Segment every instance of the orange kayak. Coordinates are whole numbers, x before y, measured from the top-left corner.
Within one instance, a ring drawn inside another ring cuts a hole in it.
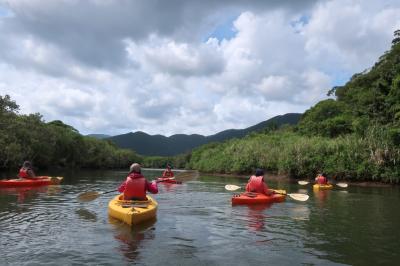
[[[63,178],[64,177],[54,177],[44,176],[40,176],[36,178],[38,179],[16,179],[0,180],[0,187],[24,187],[43,186],[57,184],[59,184]]]
[[[233,205],[246,204],[263,204],[268,203],[281,202],[285,201],[286,195],[276,193],[269,196],[261,193],[245,192],[243,193],[234,195],[232,198],[232,203]],[[287,193],[283,190],[276,190],[276,192],[281,193]]]

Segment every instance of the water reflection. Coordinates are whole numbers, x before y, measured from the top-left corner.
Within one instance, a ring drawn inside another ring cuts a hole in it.
[[[48,195],[54,195],[60,193],[61,189],[59,185],[53,185],[49,186],[39,186],[27,187],[5,188],[0,188],[0,194],[11,195],[16,196],[17,198],[17,203],[21,204],[27,201],[37,197],[40,193],[45,193]]]
[[[330,192],[332,191],[328,190],[323,190],[313,189],[315,200],[316,198],[316,202],[320,207],[324,207],[325,203],[328,201]]]
[[[95,222],[97,221],[97,217],[96,213],[95,213],[84,208],[82,208],[75,211],[75,212],[79,217],[80,218],[87,221]]]
[[[146,241],[151,240],[155,238],[154,229],[154,225],[157,219],[155,218],[139,224],[135,225],[131,227],[109,216],[109,221],[112,225],[114,230],[114,238],[117,239],[120,244],[118,248],[118,251],[127,258],[129,262],[135,262],[140,254],[139,250],[143,242]]]
[[[293,219],[299,221],[305,221],[309,220],[310,212],[310,210],[308,206],[303,204],[295,203],[297,204],[294,204],[290,207],[288,207],[289,212],[289,216]]]
[[[177,184],[164,182],[160,182],[159,184],[158,182],[158,186],[159,188],[162,187],[162,190],[166,192],[172,192],[176,190],[177,188],[177,186],[181,186],[181,184]]]
[[[270,208],[272,204],[256,204],[254,205],[247,205],[247,212],[248,228],[252,231],[261,231],[264,229],[265,225],[265,220],[267,219],[267,215],[264,214],[264,211]]]

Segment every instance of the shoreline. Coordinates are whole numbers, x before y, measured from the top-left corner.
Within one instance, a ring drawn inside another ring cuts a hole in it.
[[[362,187],[397,187],[400,185],[398,184],[393,184],[381,182],[373,181],[360,181],[340,180],[336,180],[330,179],[328,180],[335,181],[333,184],[337,183],[342,182],[349,184],[349,186]],[[301,180],[303,180],[311,183],[312,185],[314,182],[314,180],[307,179],[303,179],[291,178],[288,175],[282,174],[266,173],[265,176],[266,180],[279,181],[285,181],[291,183],[296,183]],[[253,174],[229,174],[215,173],[199,172],[199,174],[204,174],[211,175],[219,177],[237,177],[243,179],[247,179]]]

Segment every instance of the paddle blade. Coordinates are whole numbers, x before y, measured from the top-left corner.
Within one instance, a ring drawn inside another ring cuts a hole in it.
[[[348,184],[346,183],[337,183],[336,185],[343,188],[347,188],[348,186]]]
[[[286,194],[290,197],[295,200],[302,201],[307,201],[309,198],[309,196],[305,194],[293,193],[289,194]]]
[[[310,182],[306,181],[298,181],[298,184],[302,185],[306,185]]]
[[[88,191],[83,193],[78,196],[78,200],[84,202],[92,201],[93,200],[100,196],[100,193],[98,192],[92,191]]]
[[[63,179],[63,177],[50,177],[51,184],[55,185],[56,184],[60,184]]]
[[[225,189],[229,191],[234,191],[239,189],[242,187],[235,185],[231,185],[227,184],[229,185],[225,185]]]

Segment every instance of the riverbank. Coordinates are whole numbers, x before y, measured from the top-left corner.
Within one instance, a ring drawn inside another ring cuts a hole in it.
[[[370,181],[363,181],[361,182],[345,180],[341,180],[339,181],[335,181],[332,183],[337,183],[342,182],[346,183],[350,186],[365,187],[377,187],[375,188],[384,187],[398,187],[398,184],[391,184],[382,182]],[[265,180],[266,182],[271,181],[276,181],[274,182],[282,181],[292,183],[297,183],[300,179],[290,178],[288,175],[278,174],[267,173],[265,176]],[[210,175],[220,177],[237,177],[243,179],[249,179],[249,177],[253,174],[231,174],[211,173],[199,172],[200,175]],[[301,179],[310,183],[314,183],[314,179]]]

